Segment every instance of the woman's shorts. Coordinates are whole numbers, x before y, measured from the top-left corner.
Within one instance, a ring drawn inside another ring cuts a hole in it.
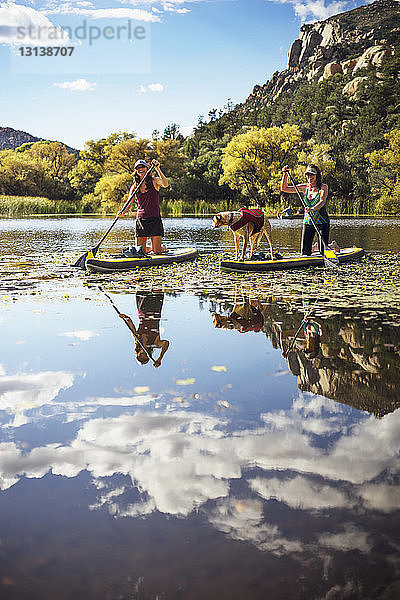
[[[147,237],[164,236],[164,230],[162,221],[160,217],[151,217],[147,218],[136,218],[136,237]]]

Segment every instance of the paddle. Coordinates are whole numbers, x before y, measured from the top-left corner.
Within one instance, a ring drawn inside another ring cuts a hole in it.
[[[129,205],[132,198],[137,192],[143,182],[154,166],[153,162],[135,189],[130,193],[128,198],[122,209],[118,212],[114,220],[106,232],[96,246],[89,251],[84,253],[72,266],[85,270],[85,265],[87,257],[94,258],[101,244],[107,236],[118,220],[120,216]]]
[[[293,348],[298,336],[300,332],[304,327],[307,321],[309,321],[314,310],[316,304],[318,300],[318,298],[314,301],[314,305],[311,307],[312,308],[307,310],[305,307],[304,312],[304,317],[290,344],[287,350],[282,354],[284,358],[286,358]],[[303,306],[304,304],[304,299],[303,301]]]
[[[141,341],[138,335],[129,327],[129,328],[135,339],[139,345],[143,350],[151,361],[152,361],[155,365],[156,361],[151,355]],[[121,313],[115,304],[110,296],[99,286],[97,286],[100,291],[106,296],[117,313],[122,319],[122,313]]]
[[[324,266],[331,268],[337,268],[339,264],[339,260],[333,250],[332,250],[326,245],[316,224],[311,214],[308,213],[311,221],[319,238],[321,244],[324,250],[323,256],[324,260]],[[289,178],[291,183],[295,189],[302,204],[305,209],[307,208],[302,196],[291,175],[289,171],[287,171]]]

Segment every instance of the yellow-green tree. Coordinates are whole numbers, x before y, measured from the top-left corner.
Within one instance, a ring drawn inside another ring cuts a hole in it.
[[[320,168],[323,178],[333,173],[335,169],[335,161],[331,154],[332,148],[330,145],[325,143],[321,144],[316,144],[309,140],[305,149],[298,154],[298,164],[295,170],[296,176],[304,182],[304,175],[307,164],[315,164]]]
[[[59,192],[57,183],[52,177],[47,169],[47,165],[43,159],[36,157],[36,158],[25,152],[19,153],[12,150],[5,150],[0,152],[0,192],[4,194],[24,196],[43,196],[51,198],[56,198]]]
[[[130,139],[124,140],[114,145],[109,148],[108,156],[105,162],[105,168],[106,172],[117,173],[129,173],[133,176],[135,162],[140,158],[146,160],[150,160],[153,154],[152,149],[151,142],[143,138],[138,139]]]
[[[384,136],[388,141],[388,147],[365,155],[371,166],[371,177],[372,191],[376,197],[376,212],[383,214],[398,214],[400,211],[400,129],[395,129]]]
[[[49,142],[45,141],[33,143],[28,150],[23,154],[27,154],[32,157],[32,158],[42,162],[48,175],[61,181],[65,180],[66,176],[73,166],[77,161],[76,155],[68,152],[67,148],[61,142]]]
[[[132,183],[132,177],[127,172],[123,173],[104,175],[97,183],[95,189],[95,196],[100,197],[102,210],[106,212],[114,212],[118,205],[122,208],[123,203],[127,198],[127,193]]]
[[[248,131],[234,136],[223,150],[222,163],[223,173],[219,180],[219,185],[226,184],[232,189],[239,190],[243,196],[248,196],[253,203],[263,205],[266,199],[279,195],[279,185],[282,167],[286,164],[292,165],[296,164],[299,152],[307,146],[302,140],[300,131],[297,126],[286,124],[280,127],[261,128],[251,127]]]

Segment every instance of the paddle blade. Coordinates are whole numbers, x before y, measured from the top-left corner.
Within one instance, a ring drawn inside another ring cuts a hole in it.
[[[86,269],[86,259],[89,258],[94,258],[94,254],[92,249],[81,256],[73,265],[75,267],[80,268],[84,270]]]
[[[88,255],[88,252],[87,252],[81,256],[72,266],[75,267],[85,270],[86,267],[85,266],[86,259]]]
[[[339,260],[334,251],[329,248],[325,247],[324,250],[324,262],[325,266],[332,268],[337,268],[339,265]]]

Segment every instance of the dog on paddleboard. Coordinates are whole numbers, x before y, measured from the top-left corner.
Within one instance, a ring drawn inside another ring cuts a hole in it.
[[[261,239],[264,234],[267,239],[269,244],[272,260],[275,258],[272,245],[271,236],[271,224],[261,209],[252,209],[242,208],[236,211],[224,211],[217,214],[213,217],[213,227],[218,228],[224,226],[228,226],[232,231],[234,236],[236,256],[236,260],[244,261],[244,259],[248,243],[250,242],[250,257],[253,255],[256,244]],[[243,246],[240,258],[239,259],[240,249],[240,241],[243,237]]]

